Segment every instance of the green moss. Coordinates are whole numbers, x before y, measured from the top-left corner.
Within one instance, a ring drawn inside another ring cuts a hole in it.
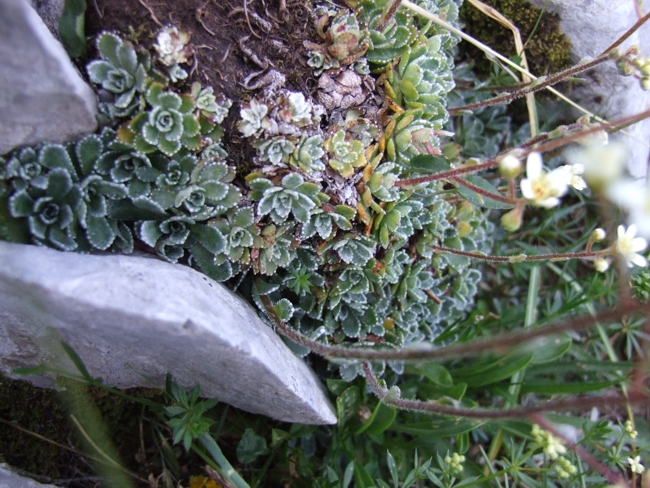
[[[559,71],[571,66],[570,54],[571,44],[561,30],[559,25],[560,19],[557,14],[539,9],[524,0],[483,0],[483,2],[493,7],[518,28],[524,44],[534,29],[534,34],[525,47],[527,59],[532,73],[538,76]],[[504,55],[510,57],[516,54],[514,40],[512,32],[471,5],[469,1],[465,1],[461,9],[461,18],[465,25],[463,31]],[[487,75],[491,69],[491,64],[482,52],[467,43],[463,43],[466,57],[475,60],[477,73]],[[541,14],[541,20],[535,30],[535,26]]]

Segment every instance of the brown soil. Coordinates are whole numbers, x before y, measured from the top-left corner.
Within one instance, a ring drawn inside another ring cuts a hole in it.
[[[311,11],[302,0],[249,0],[245,6],[243,0],[94,0],[88,2],[86,21],[86,36],[93,38],[102,31],[113,31],[136,44],[150,47],[162,25],[174,25],[191,36],[191,43],[195,49],[194,63],[192,67],[182,66],[190,72],[188,83],[198,81],[204,86],[211,86],[234,101],[229,118],[223,123],[225,134],[224,143],[231,157],[231,162],[239,169],[247,167],[246,160],[254,155],[249,144],[243,144],[234,125],[237,119],[238,100],[250,98],[252,94],[240,84],[248,75],[262,70],[253,57],[284,74],[287,80],[286,87],[314,96],[317,80],[313,77],[312,70],[306,63],[307,51],[303,44],[304,40],[318,42]]]

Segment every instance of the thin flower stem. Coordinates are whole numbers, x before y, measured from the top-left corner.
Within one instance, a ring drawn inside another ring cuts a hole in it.
[[[527,75],[533,79],[538,79],[528,71],[492,49],[454,27],[431,13],[407,0],[402,0],[402,5],[427,19],[457,35],[462,39],[476,46],[484,52],[499,59],[506,64],[523,74]],[[561,93],[551,87],[547,87],[548,90],[560,99],[585,114],[591,117],[595,117],[598,122],[605,122],[600,117],[577,104]],[[648,20],[649,13],[641,19],[604,52],[608,52],[617,47],[623,41],[633,34],[642,24]],[[626,135],[648,146],[647,142],[633,136],[632,134],[623,132]]]
[[[580,332],[590,329],[595,323],[613,321],[627,314],[647,312],[649,307],[639,303],[626,301],[617,308],[605,310],[593,316],[587,314],[546,326],[516,331],[492,337],[465,343],[457,343],[446,346],[438,347],[431,344],[416,345],[402,349],[386,349],[334,346],[321,343],[305,336],[284,323],[275,313],[270,297],[261,294],[260,299],[268,316],[279,333],[296,343],[311,350],[315,353],[326,358],[338,358],[368,360],[435,360],[479,354],[491,350],[505,350],[510,347],[519,346],[528,341],[538,338],[571,331]]]
[[[441,252],[445,252],[481,260],[493,262],[507,262],[512,263],[542,261],[563,261],[573,259],[595,258],[611,254],[614,250],[610,248],[600,251],[589,251],[574,253],[554,253],[539,255],[530,255],[522,254],[510,256],[496,256],[473,252],[464,251],[437,245],[432,245],[429,247]]]
[[[384,403],[389,406],[393,406],[402,409],[451,416],[486,420],[527,417],[537,413],[552,411],[586,410],[595,406],[612,405],[617,406],[628,399],[618,394],[611,394],[595,396],[566,397],[539,403],[528,406],[505,409],[469,409],[444,405],[431,401],[424,401],[393,398],[390,391],[382,387],[373,373],[368,362],[363,362],[364,375],[368,384],[375,395]],[[647,402],[650,396],[640,392],[634,394],[633,404],[641,404]]]
[[[476,193],[486,197],[487,198],[512,205],[516,204],[516,200],[511,199],[503,196],[499,194],[489,192],[461,178],[450,178],[450,180],[459,184],[471,190]]]
[[[464,106],[449,109],[449,114],[454,115],[463,112],[496,105],[509,103],[514,100],[546,88],[562,81],[571,76],[582,72],[592,68],[609,59],[606,55],[602,55],[588,62],[574,66],[568,69],[547,77],[544,79],[541,77],[524,88],[516,91]]]
[[[597,126],[584,131],[567,135],[559,139],[552,140],[533,149],[524,147],[518,157],[524,158],[532,152],[546,152],[564,146],[570,142],[580,139],[587,135],[609,129],[611,133],[619,128],[641,121],[646,118],[650,117],[650,109],[643,112],[611,122],[604,122]],[[481,164],[457,168],[451,170],[425,176],[400,180],[395,182],[395,187],[402,187],[446,179],[490,169],[498,166],[498,160],[513,149],[505,151]]]
[[[607,54],[615,49],[623,43],[650,18],[650,11],[649,13],[640,18],[632,27],[621,36],[611,45],[605,50],[603,54],[607,53]]]
[[[468,166],[426,176],[396,181],[394,186],[399,187],[419,184],[422,183],[451,178],[465,174],[473,173],[495,167],[498,165],[497,157],[490,159],[484,163],[473,166]]]

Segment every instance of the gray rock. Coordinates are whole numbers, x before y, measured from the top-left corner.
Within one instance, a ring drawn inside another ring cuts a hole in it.
[[[0,155],[16,147],[44,141],[64,142],[77,137],[81,134],[94,131],[96,127],[96,98],[92,90],[82,79],[59,42],[52,35],[27,0],[0,0]]]
[[[31,0],[31,4],[39,15],[54,37],[58,40],[60,40],[58,29],[58,22],[63,10],[64,0]]]
[[[548,0],[547,10],[558,13],[561,18],[561,28],[573,45],[572,56],[574,63],[585,57],[594,57],[600,54],[638,21],[634,6],[634,1],[626,0]],[[638,81],[634,78],[620,76],[613,62],[607,62],[581,76],[588,80],[571,93],[571,98],[593,112],[610,119],[619,118],[639,113],[649,108],[650,94],[642,90]],[[632,136],[619,135],[620,139],[630,149],[629,169],[633,176],[640,177],[647,174],[650,151],[648,144],[650,140],[650,120],[645,120],[624,130]],[[642,55],[650,56],[650,26],[646,25],[640,29],[623,45],[623,49],[635,44],[640,45]],[[533,4],[541,8],[547,0],[528,0]]]
[[[323,387],[311,369],[289,349],[272,329],[261,321],[254,310],[243,300],[219,284],[187,266],[171,264],[152,257],[64,253],[46,248],[0,242],[0,370],[11,377],[15,367],[45,364],[77,371],[58,345],[64,340],[79,354],[94,377],[101,377],[106,384],[121,388],[140,386],[161,387],[168,371],[181,386],[189,388],[199,383],[205,396],[213,397],[247,411],[266,415],[284,421],[314,424],[331,424],[336,422],[336,417]],[[52,380],[46,377],[29,377],[37,386],[52,386]]]
[[[0,488],[55,488],[55,486],[50,484],[44,485],[37,482],[31,479],[23,477],[10,470],[8,466],[5,464],[0,463]]]

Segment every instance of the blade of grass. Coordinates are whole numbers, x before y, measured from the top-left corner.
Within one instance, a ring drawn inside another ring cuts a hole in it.
[[[234,468],[223,454],[220,448],[212,436],[204,432],[198,439],[201,444],[208,452],[221,468],[223,472],[224,477],[237,488],[251,488],[248,484],[239,474]]]
[[[594,326],[604,347],[610,361],[614,363],[618,363],[619,359],[610,342],[606,332],[601,323],[595,320]],[[584,291],[577,280],[572,278],[553,263],[547,263],[547,266],[560,277],[570,283],[573,288],[579,293],[583,293]],[[587,301],[583,304],[590,315],[595,316],[596,312],[592,302]],[[627,413],[629,418],[633,418],[633,414],[629,402],[626,406]],[[623,395],[627,397],[627,389],[624,383],[620,384]],[[617,374],[623,375],[624,373],[619,370]]]
[[[485,4],[479,0],[469,0],[469,2],[486,15],[497,21],[512,32],[515,44],[516,52],[520,56],[522,65],[525,71],[529,72],[529,67],[526,56],[519,29],[500,13],[493,8]],[[539,133],[538,118],[535,100],[533,92],[526,95],[526,101],[529,118],[531,137],[535,137]],[[525,84],[534,81],[527,73],[522,73],[522,80]]]
[[[541,278],[540,266],[534,266],[531,270],[529,278],[529,286],[527,296],[524,321],[524,328],[529,328],[536,322],[537,316],[537,308]],[[514,407],[518,400],[523,380],[526,372],[526,367],[523,368],[512,376],[508,391],[512,400],[512,406]],[[489,450],[489,467],[495,460],[497,455],[501,448],[504,437],[504,432],[500,429],[492,441]]]

